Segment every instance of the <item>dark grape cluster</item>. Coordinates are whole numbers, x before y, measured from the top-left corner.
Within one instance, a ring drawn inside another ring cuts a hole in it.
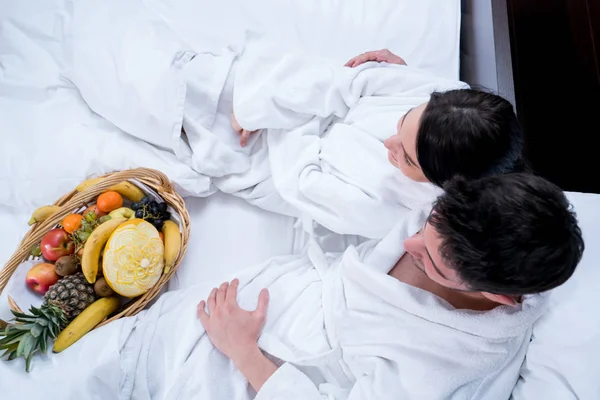
[[[135,217],[143,219],[152,224],[160,231],[165,220],[169,220],[171,216],[167,209],[167,204],[164,202],[159,203],[155,201],[150,201],[149,197],[143,197],[139,203],[133,203],[131,207],[135,212]]]

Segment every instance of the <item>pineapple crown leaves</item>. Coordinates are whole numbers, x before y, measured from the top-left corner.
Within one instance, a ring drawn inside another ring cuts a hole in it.
[[[32,357],[39,349],[44,355],[47,351],[48,339],[55,339],[67,322],[64,312],[57,306],[51,303],[48,303],[39,308],[31,307],[28,314],[12,310],[11,311],[14,317],[12,321],[0,332],[0,351],[4,351],[0,358],[7,357],[8,361],[19,357],[25,358],[26,364],[26,372],[30,371]]]

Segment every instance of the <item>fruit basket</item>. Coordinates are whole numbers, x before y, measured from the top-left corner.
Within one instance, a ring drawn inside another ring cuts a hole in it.
[[[62,332],[75,323],[80,315],[95,307],[103,307],[103,312],[96,312],[97,322],[88,314],[84,319],[87,326],[79,329],[80,337],[91,330],[123,317],[133,316],[146,307],[160,292],[177,269],[186,251],[190,232],[189,216],[182,198],[177,194],[168,178],[161,172],[144,167],[109,174],[83,182],[76,189],[57,200],[53,206],[46,206],[36,210],[30,222],[33,226],[23,239],[17,250],[0,272],[0,295],[6,287],[11,277],[23,263],[38,261],[45,268],[54,267],[50,273],[55,275],[54,283],[44,290],[44,304],[49,307],[65,288],[87,286],[77,295],[83,298],[90,296],[94,302],[89,301],[77,311],[75,317],[61,320],[69,307],[57,311]],[[8,328],[0,329],[0,348],[9,359],[22,356],[26,358],[28,371],[32,353],[39,349],[45,353],[47,342],[45,335],[39,340],[39,332],[54,315],[44,317],[38,308],[32,308],[33,314],[26,314],[9,298],[10,305],[16,318],[12,325],[31,323],[32,329],[25,341],[31,341],[18,348],[7,346]],[[133,277],[135,285],[128,285],[124,276]],[[128,265],[137,262],[135,269],[126,270],[122,265]],[[58,333],[54,332],[49,338],[56,339],[54,352],[56,350]],[[140,290],[138,279],[146,286]],[[22,334],[13,329],[12,335]],[[56,289],[61,281],[64,287]],[[67,237],[61,242],[61,236]],[[55,311],[46,309],[51,314]]]

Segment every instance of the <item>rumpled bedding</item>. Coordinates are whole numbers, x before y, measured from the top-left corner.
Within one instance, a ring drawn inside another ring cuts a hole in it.
[[[83,8],[76,12],[70,37],[72,64],[69,77],[92,110],[128,134],[175,156],[179,162],[199,175],[192,195],[207,196],[218,190],[238,196],[264,209],[313,221],[339,234],[353,234],[371,238],[381,238],[410,210],[428,206],[440,192],[430,184],[413,183],[389,164],[382,142],[396,131],[396,123],[407,110],[426,101],[432,91],[467,87],[464,83],[435,76],[427,72],[410,67],[369,63],[354,69],[338,66],[328,60],[311,58],[299,53],[286,53],[250,31],[238,44],[217,48],[206,42],[187,43],[148,9],[139,10],[131,1],[120,5],[120,13],[129,17],[114,19],[115,11],[108,6],[105,13]],[[229,122],[232,111],[245,129],[260,131],[246,148],[241,148]],[[105,29],[111,16],[110,29]],[[98,35],[104,29],[107,35]]]

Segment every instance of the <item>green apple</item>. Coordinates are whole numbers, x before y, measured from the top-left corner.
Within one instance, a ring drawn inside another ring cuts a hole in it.
[[[135,211],[129,208],[125,207],[121,207],[112,211],[108,214],[111,218],[122,218],[131,219],[135,218]]]

